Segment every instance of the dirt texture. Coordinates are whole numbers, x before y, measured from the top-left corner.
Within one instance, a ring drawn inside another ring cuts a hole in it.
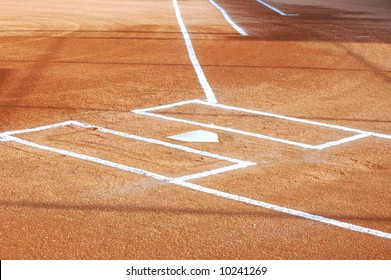
[[[22,5],[16,1],[2,0],[0,7],[0,133],[31,128],[72,120],[255,163],[248,167],[190,181],[205,187],[391,234],[391,140],[372,136],[320,150],[313,150],[265,139],[136,114],[131,111],[193,99],[206,100],[190,59],[171,0],[107,0],[53,1],[29,0]],[[391,259],[391,239],[355,231],[216,196],[100,164],[20,144],[3,138],[0,143],[0,259]],[[178,4],[198,59],[219,104],[249,109],[391,135],[391,7],[389,1],[349,0],[267,1],[279,9],[299,16],[284,17],[253,0],[215,0],[249,36],[239,35],[208,0],[179,0]],[[228,166],[228,162],[109,134],[71,125],[14,136],[35,143],[91,156],[167,176],[176,177]],[[222,126],[302,143],[316,145],[356,135],[354,132],[196,105],[188,105],[155,111],[163,116]],[[172,140],[166,137],[198,129],[219,133],[220,143],[189,143]]]

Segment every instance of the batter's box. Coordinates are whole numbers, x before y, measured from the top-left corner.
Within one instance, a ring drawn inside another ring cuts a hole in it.
[[[201,178],[242,168],[256,164],[251,162],[240,160],[166,142],[91,125],[76,121],[65,122],[31,129],[1,133],[0,138],[4,141],[10,141],[47,151],[80,159],[151,177],[160,181],[175,182]]]
[[[371,136],[389,139],[391,139],[390,135],[371,132],[335,125],[312,121],[270,113],[252,110],[197,100],[191,100],[145,109],[134,110],[131,112],[147,116],[209,128],[234,133],[296,146],[307,149],[312,149],[319,150],[327,148]]]

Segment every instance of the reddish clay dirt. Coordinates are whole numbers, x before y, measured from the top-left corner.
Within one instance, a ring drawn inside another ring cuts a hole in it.
[[[385,232],[391,234],[391,139],[369,137],[322,150],[310,150],[275,142],[217,130],[221,143],[180,143],[166,137],[201,128],[197,126],[138,115],[129,111],[193,99],[206,99],[192,65],[170,0],[152,1],[102,1],[84,0],[76,2],[32,0],[25,6],[6,0],[0,6],[0,132],[24,129],[70,120],[74,120],[257,163],[250,167],[191,181],[202,186]],[[0,158],[0,259],[391,259],[391,240],[221,198],[120,170],[10,142],[1,141]],[[391,8],[388,1],[269,1],[285,12],[301,14],[297,17],[282,17],[254,1],[216,0],[249,35],[244,37],[236,33],[217,9],[206,0],[179,1],[179,6],[200,63],[219,103],[239,107],[285,115],[391,135]],[[170,176],[179,176],[225,166],[225,162],[176,152],[88,129],[70,126],[45,131],[19,135],[20,139],[86,154]],[[310,144],[317,144],[352,136],[350,132],[267,119],[249,115],[189,106],[170,109],[163,114],[201,122],[214,122],[240,129]]]

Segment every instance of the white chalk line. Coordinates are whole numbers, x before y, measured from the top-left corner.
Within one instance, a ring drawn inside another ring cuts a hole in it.
[[[178,102],[170,104],[143,109],[132,110],[134,113],[157,118],[199,126],[234,133],[277,142],[300,147],[306,149],[320,150],[343,144],[370,136],[388,139],[391,139],[391,135],[382,134],[374,132],[370,132],[362,130],[336,125],[296,118],[282,115],[236,107],[220,104],[211,103],[196,99],[186,101]],[[288,140],[240,130],[216,125],[203,123],[161,115],[157,113],[150,113],[154,111],[173,108],[179,106],[187,105],[189,104],[198,104],[218,108],[242,112],[269,117],[295,122],[334,129],[349,132],[356,133],[357,135],[350,136],[339,140],[327,142],[319,145],[312,145]]]
[[[240,202],[255,206],[260,207],[279,212],[330,225],[361,233],[363,233],[387,239],[391,239],[391,234],[386,232],[364,227],[309,213],[257,200],[233,194],[212,189],[199,185],[187,182],[186,182],[180,178],[173,178],[143,170],[131,167],[117,163],[86,155],[46,146],[17,138],[13,136],[8,136],[8,140],[24,145],[43,150],[67,156],[117,169],[152,178],[161,182],[170,183],[197,191],[238,202]]]
[[[140,169],[135,168],[131,167],[125,165],[102,159],[86,155],[60,149],[52,147],[42,145],[11,136],[9,136],[9,141],[11,141],[31,147],[46,151],[47,151],[63,155],[68,156],[102,165],[115,168],[137,174],[142,175],[156,179],[156,180],[168,182],[167,177],[154,173]]]
[[[384,232],[351,224],[304,212],[244,197],[208,188],[198,185],[186,182],[182,179],[193,175],[184,176],[177,178],[171,178],[154,173],[105,160],[85,155],[75,153],[55,148],[48,147],[14,137],[9,135],[24,133],[39,131],[71,124],[78,125],[76,122],[71,121],[64,123],[27,130],[23,130],[0,134],[0,141],[12,141],[39,149],[61,154],[92,162],[110,167],[119,169],[153,178],[160,181],[171,183],[195,190],[236,201],[296,216],[332,225],[350,230],[385,238],[391,239],[391,234]],[[207,100],[212,103],[217,102],[213,93],[198,62],[188,34],[182,20],[176,0],[173,0],[174,6],[179,24],[188,48],[189,55],[201,83],[207,96]],[[391,139],[391,136],[377,133],[365,132],[361,135],[357,135],[350,138],[360,138],[372,136]],[[280,15],[295,15],[293,14],[286,14],[280,11]],[[264,4],[271,8],[271,6],[261,1],[257,1]],[[249,166],[242,163],[236,165]],[[235,167],[233,166],[224,168],[226,169]],[[143,110],[137,110],[141,113]],[[276,12],[278,10],[273,7]],[[207,90],[209,87],[210,91]]]
[[[202,100],[194,99],[196,100],[190,100],[182,101],[164,105],[160,105],[158,106],[141,109],[135,109],[131,111],[137,113],[141,112],[144,112],[160,110],[173,108],[178,106],[200,103],[198,102]],[[208,102],[207,104],[209,104]]]
[[[165,116],[158,114],[147,112],[140,112],[139,110],[138,114],[162,119],[172,121],[189,124],[207,128],[219,130],[227,132],[239,134],[256,138],[277,142],[289,145],[297,146],[306,149],[316,149],[315,146],[307,144],[278,138],[259,134],[254,133],[236,129],[220,126],[212,124],[201,123],[187,120],[171,117]]]
[[[247,167],[252,165],[256,165],[256,163],[251,162],[232,158],[187,147],[162,141],[156,139],[148,138],[109,129],[102,127],[92,125],[77,121],[70,120],[65,122],[42,126],[36,128],[13,131],[5,132],[0,134],[0,138],[6,141],[12,141],[9,139],[13,139],[11,135],[23,134],[41,131],[71,125],[82,127],[88,129],[96,129],[101,132],[118,136],[125,138],[149,143],[163,146],[174,149],[181,150],[185,152],[204,156],[220,160],[234,163],[234,165],[227,166],[193,174],[182,176],[184,178],[192,179],[196,179],[218,174],[230,171]],[[56,150],[65,152],[59,149]],[[151,176],[155,173],[151,173],[150,177]]]
[[[391,135],[389,135],[378,133],[371,133],[370,132],[371,136],[381,138],[387,139],[391,140]]]
[[[260,0],[255,0],[259,3],[274,11],[282,16],[298,16],[298,14],[287,14],[276,8],[269,4],[265,2]]]
[[[313,121],[292,117],[271,113],[261,111],[257,111],[249,109],[247,109],[226,105],[220,104],[216,104],[205,102],[206,101],[195,99],[194,103],[202,104],[208,106],[226,109],[229,110],[240,111],[260,115],[265,116],[296,122],[312,125],[330,128],[360,134],[367,134],[371,136],[382,138],[391,139],[391,135],[383,134],[375,132],[371,132],[353,128],[325,123]],[[186,103],[189,104],[191,103]]]
[[[203,89],[206,96],[207,101],[213,103],[217,103],[217,100],[213,91],[208,82],[200,64],[196,56],[190,37],[188,33],[185,25],[182,18],[180,10],[178,5],[177,0],[173,0],[173,4],[175,11],[176,17],[182,33],[187,49],[189,57],[197,75],[199,82]]]
[[[335,125],[302,119],[271,113],[260,111],[259,111],[226,105],[220,104],[213,104],[199,100],[195,99],[194,103],[212,107],[235,111],[243,112],[251,114],[259,115],[269,117],[286,120],[290,121],[295,122],[303,123],[312,125],[325,127],[342,130],[345,131],[359,133],[365,133],[367,132],[361,130],[344,127]]]
[[[191,180],[202,178],[209,176],[227,172],[243,168],[245,168],[252,165],[257,165],[254,163],[238,163],[238,164],[220,168],[212,170],[185,176],[175,178],[182,181],[186,181]]]
[[[367,134],[360,134],[349,137],[344,138],[336,141],[333,141],[322,144],[315,147],[317,150],[321,150],[327,148],[340,145],[357,140],[365,138],[371,136],[368,132]]]
[[[111,134],[123,137],[153,144],[155,144],[175,149],[184,151],[190,153],[196,154],[221,160],[223,161],[227,161],[238,164],[252,165],[256,163],[254,163],[242,160],[235,159],[229,157],[207,152],[184,146],[162,141],[156,139],[148,138],[113,130],[102,127],[92,125],[84,123],[77,121],[72,121],[72,124],[75,125],[86,128],[93,128],[105,133]]]
[[[165,116],[158,114],[147,112],[140,112],[140,111],[136,113],[143,115],[151,117],[160,118],[165,120],[172,121],[194,125],[202,127],[224,131],[243,135],[261,139],[268,140],[289,145],[297,146],[306,149],[318,150],[342,144],[342,142],[345,143],[359,139],[355,137],[350,137],[342,139],[344,141],[338,140],[340,141],[328,142],[317,146],[283,139],[250,132],[231,128],[216,125],[212,124],[208,124],[186,120],[172,117]]]
[[[300,211],[293,209],[272,204],[265,202],[252,199],[249,198],[212,189],[191,183],[185,182],[175,182],[176,184],[195,190],[228,199],[264,208],[287,214],[322,223],[331,225],[349,230],[372,235],[388,239],[391,239],[391,233],[389,233],[348,223],[329,218]]]
[[[42,126],[34,128],[11,131],[0,133],[0,137],[2,135],[6,136],[9,135],[20,134],[36,132],[44,130],[52,129],[65,126],[74,124],[74,121],[70,120],[71,121],[67,121],[53,124],[49,125]]]
[[[206,101],[195,99],[195,103],[201,104],[214,107],[223,108],[223,109],[239,111],[255,114],[276,118],[290,121],[295,122],[303,123],[307,124],[335,129],[360,134],[368,134],[371,136],[382,138],[391,139],[391,135],[383,134],[375,132],[371,132],[353,128],[325,123],[313,121],[292,117],[271,113],[247,109],[231,106],[220,104],[216,104],[205,102]]]
[[[240,34],[244,36],[245,36],[249,35],[240,27],[233,21],[223,8],[219,5],[213,0],[209,0],[211,4],[213,4],[222,14],[228,23]]]

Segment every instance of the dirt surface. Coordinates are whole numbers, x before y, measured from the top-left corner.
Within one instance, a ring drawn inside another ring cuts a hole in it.
[[[205,100],[205,95],[192,66],[171,0],[95,1],[31,0],[22,5],[13,1],[3,0],[0,7],[0,133],[32,128],[72,120],[143,137],[151,138],[256,164],[251,166],[188,181],[207,188],[383,232],[388,237],[381,237],[228,199],[101,164],[41,149],[0,138],[0,259],[391,259],[391,139],[371,136],[323,149],[308,149],[272,140],[137,114],[130,111],[195,99]],[[219,104],[331,124],[331,128],[193,104],[155,111],[163,116],[216,125],[312,145],[317,145],[354,136],[357,132],[335,129],[337,125],[391,136],[391,7],[389,1],[350,0],[336,1],[268,1],[283,12],[299,15],[284,17],[255,1],[216,0],[247,34],[241,37],[227,22],[219,11],[207,0],[178,1],[178,5],[198,59]],[[20,139],[144,170],[172,178],[229,166],[229,162],[102,132],[97,129],[68,126],[14,135]],[[220,143],[189,143],[166,139],[170,136],[198,129],[219,133]]]

